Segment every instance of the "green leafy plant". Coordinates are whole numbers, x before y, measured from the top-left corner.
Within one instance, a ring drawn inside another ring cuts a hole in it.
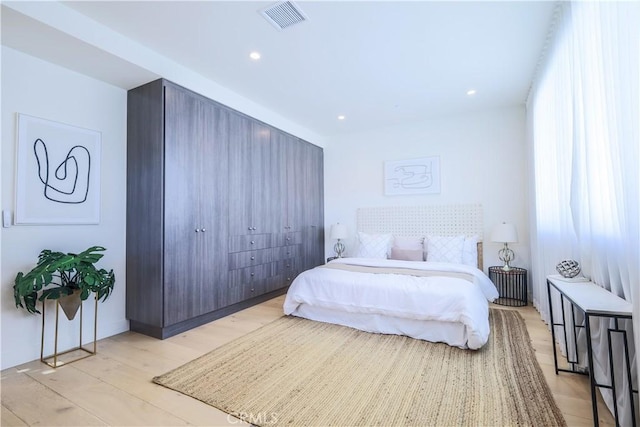
[[[40,313],[36,307],[37,301],[43,301],[47,299],[55,300],[74,293],[74,291],[80,290],[80,300],[86,300],[91,293],[96,293],[98,300],[106,300],[112,292],[115,281],[113,270],[97,269],[95,265],[103,256],[104,247],[94,246],[78,254],[57,252],[46,249],[39,254],[37,265],[27,273],[19,272],[15,278],[14,287],[14,295],[16,307],[24,308],[31,313]]]

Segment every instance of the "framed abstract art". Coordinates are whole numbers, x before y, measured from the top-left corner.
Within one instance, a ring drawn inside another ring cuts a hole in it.
[[[440,157],[434,156],[407,160],[393,161],[387,161],[384,166],[385,170],[384,176],[385,182],[385,195],[439,194],[440,192]]]
[[[98,224],[100,220],[100,174],[101,132],[82,128],[18,113],[17,163],[16,172],[16,224]]]

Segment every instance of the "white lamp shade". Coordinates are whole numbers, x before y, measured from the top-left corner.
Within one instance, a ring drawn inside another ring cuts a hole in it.
[[[346,226],[342,224],[338,223],[332,225],[331,229],[330,238],[334,240],[339,239],[344,239],[348,237],[348,231]]]
[[[507,223],[503,223],[498,225],[493,228],[491,236],[491,240],[495,242],[512,243],[518,241],[518,236],[516,228],[514,224]]]

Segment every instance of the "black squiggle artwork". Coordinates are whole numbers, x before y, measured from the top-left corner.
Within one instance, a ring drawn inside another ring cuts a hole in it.
[[[89,150],[85,146],[77,145],[71,148],[64,159],[56,168],[53,177],[50,174],[49,158],[46,144],[42,139],[38,138],[34,143],[33,148],[38,167],[38,175],[40,180],[44,186],[43,194],[46,199],[59,203],[72,204],[77,204],[84,203],[87,199],[89,190],[91,163],[91,158]]]

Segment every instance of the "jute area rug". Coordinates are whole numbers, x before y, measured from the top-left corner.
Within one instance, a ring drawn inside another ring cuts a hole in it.
[[[190,396],[255,425],[272,426],[565,426],[565,422],[552,396],[534,355],[524,321],[518,312],[492,309],[490,314],[491,330],[490,340],[481,350],[471,351],[399,336],[366,333],[350,328],[293,317],[283,317],[174,370],[152,380],[156,383]]]

